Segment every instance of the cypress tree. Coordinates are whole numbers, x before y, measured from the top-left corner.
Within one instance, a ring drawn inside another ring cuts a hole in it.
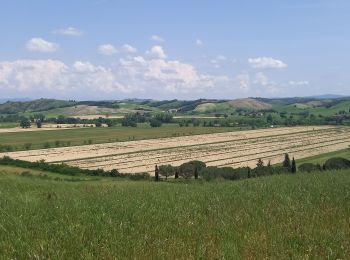
[[[198,170],[196,166],[194,173],[195,180],[196,179],[198,179]]]
[[[252,169],[248,168],[248,178],[251,178],[251,170]]]
[[[257,163],[257,167],[259,168],[264,166],[264,163],[260,157]]]
[[[157,164],[155,167],[155,181],[159,181],[159,170]]]
[[[175,173],[175,179],[178,179],[179,178],[179,174],[177,170]]]
[[[290,160],[289,155],[288,153],[285,153],[285,158],[283,162],[283,167],[290,169],[291,169],[291,164]]]
[[[291,167],[291,171],[292,173],[296,173],[297,169],[296,164],[294,157],[293,156]]]

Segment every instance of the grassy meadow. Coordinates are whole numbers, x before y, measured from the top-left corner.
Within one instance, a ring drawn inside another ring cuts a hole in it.
[[[86,181],[68,181],[39,178],[35,173],[31,176],[17,174],[0,168],[0,259],[112,259],[116,258],[147,259],[219,259],[348,259],[350,255],[350,230],[349,226],[350,214],[350,171],[326,172],[312,174],[278,175],[240,181],[219,181],[215,182],[191,181],[165,181],[157,183],[144,181],[135,182],[123,180],[112,180],[108,178]]]
[[[139,125],[137,128],[117,126],[108,128],[103,127],[99,128],[64,129],[45,131],[47,130],[39,131],[0,133],[0,144],[3,146],[11,146],[13,150],[26,150],[26,144],[31,144],[29,149],[37,149],[53,147],[57,147],[57,142],[59,142],[59,146],[73,146],[78,145],[104,143],[111,142],[137,140],[170,137],[222,132],[232,131],[236,129],[228,127],[183,127],[173,124],[166,124],[158,128],[152,128],[145,125]]]

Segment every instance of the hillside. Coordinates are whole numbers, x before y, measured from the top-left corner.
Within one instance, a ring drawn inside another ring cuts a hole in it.
[[[11,101],[1,104],[0,105],[0,114],[14,114],[24,112],[35,112],[44,111],[57,108],[65,107],[74,106],[75,102],[74,101],[70,101],[51,99],[39,99],[37,100],[21,102],[20,101],[12,102]]]
[[[230,101],[214,103],[209,103],[211,102],[201,104],[197,106],[193,111],[206,113],[213,112],[226,112],[234,109],[238,109],[257,110],[261,110],[268,109],[272,108],[272,105],[266,102],[264,102],[252,98],[248,98],[244,99],[238,99]]]
[[[241,181],[207,182],[176,182],[120,181],[107,178],[85,181],[79,177],[71,179],[56,178],[55,174],[34,172],[23,169],[24,173],[18,168],[14,171],[0,168],[0,225],[1,229],[0,250],[0,259],[73,259],[80,258],[111,259],[115,258],[152,259],[287,259],[292,256],[296,259],[347,259],[350,251],[350,232],[348,226],[350,215],[349,193],[350,179],[350,171],[325,172],[312,174],[278,175]]]

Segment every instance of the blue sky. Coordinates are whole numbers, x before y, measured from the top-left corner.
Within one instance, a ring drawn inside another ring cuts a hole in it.
[[[31,98],[46,97],[77,99],[106,99],[141,98],[167,99],[220,98],[230,99],[251,96],[274,97],[315,95],[329,93],[350,95],[350,74],[347,69],[350,56],[350,2],[345,0],[326,0],[226,1],[172,1],[100,0],[50,1],[34,0],[30,1],[4,0],[0,2],[0,32],[2,36],[0,44],[0,98],[27,97]]]

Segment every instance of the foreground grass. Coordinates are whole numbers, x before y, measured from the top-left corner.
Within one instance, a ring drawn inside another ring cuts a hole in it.
[[[26,150],[26,144],[31,144],[30,149],[38,149],[52,147],[57,147],[56,143],[58,140],[60,146],[67,146],[82,145],[92,143],[94,144],[120,141],[124,141],[148,139],[158,138],[179,136],[201,134],[223,132],[239,130],[227,127],[180,127],[174,124],[166,125],[159,128],[142,127],[132,128],[118,126],[109,128],[93,128],[62,130],[39,131],[8,133],[0,133],[0,144],[3,146],[11,146],[15,150]]]
[[[350,160],[350,149],[345,149],[341,150],[328,153],[326,153],[314,156],[301,159],[298,159],[297,162],[299,165],[305,163],[321,164],[321,165],[325,163],[328,159],[336,157],[342,157]]]
[[[95,259],[129,258],[142,259],[206,258],[211,259],[223,258],[228,259],[289,259],[348,259],[350,255],[350,201],[350,171],[311,174],[283,175],[232,182],[159,182],[102,181],[86,182],[61,182],[24,177],[12,174],[0,174],[0,258],[25,259],[70,259],[74,258]]]

